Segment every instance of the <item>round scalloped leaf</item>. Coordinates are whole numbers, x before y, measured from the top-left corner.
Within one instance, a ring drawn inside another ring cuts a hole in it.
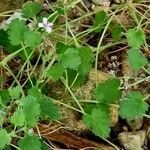
[[[94,92],[94,97],[95,95],[96,100],[100,101],[104,103],[110,103],[118,101],[121,97],[122,94],[120,88],[119,90],[120,84],[120,80],[116,78],[110,78],[104,82],[99,84],[96,88]]]
[[[25,3],[22,9],[23,17],[28,18],[32,18],[36,16],[42,9],[42,4],[35,2],[30,1],[26,3]]]
[[[148,109],[149,105],[143,100],[143,98],[142,94],[138,91],[134,92],[136,91],[132,92],[129,94],[127,96],[122,102],[121,100],[120,107],[120,112],[119,110],[120,116],[124,119],[133,120],[138,118],[143,117],[143,116]]]
[[[29,149],[36,150],[41,150],[42,145],[38,138],[37,137],[32,135],[33,136],[27,135],[26,137],[20,140],[19,140],[18,144],[20,149],[23,150],[31,150]]]

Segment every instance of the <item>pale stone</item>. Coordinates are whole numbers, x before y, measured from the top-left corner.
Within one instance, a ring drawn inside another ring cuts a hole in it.
[[[118,139],[120,143],[124,148],[126,150],[143,150],[142,145],[143,147],[146,137],[146,132],[144,131],[138,131],[136,132],[123,132],[118,135]]]
[[[139,130],[142,126],[143,122],[143,118],[137,118],[139,119],[131,120],[132,121],[127,120],[127,123],[130,129],[133,131]]]

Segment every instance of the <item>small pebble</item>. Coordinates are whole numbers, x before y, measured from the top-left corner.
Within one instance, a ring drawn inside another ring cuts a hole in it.
[[[127,123],[130,129],[133,131],[139,130],[142,126],[143,122],[143,118],[137,118],[139,119],[131,120],[132,121],[127,120]]]
[[[132,132],[123,132],[118,135],[118,139],[120,143],[120,145],[121,145],[123,146],[125,150],[143,150],[143,148],[142,148],[144,144],[146,137],[146,132],[141,130],[142,131]]]

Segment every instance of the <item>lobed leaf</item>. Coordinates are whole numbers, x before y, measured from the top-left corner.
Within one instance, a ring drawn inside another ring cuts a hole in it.
[[[81,75],[84,75],[82,76],[89,74],[87,73],[91,70],[92,66],[93,58],[93,54],[91,50],[90,49],[90,48],[83,46],[85,47],[78,48],[78,53],[80,57],[81,61],[81,63],[79,64],[77,72]]]
[[[25,97],[25,99],[24,97],[22,101],[23,109],[23,113],[25,117],[25,122],[28,126],[33,127],[35,127],[37,124],[38,119],[40,115],[41,109],[40,111],[40,106],[36,99],[37,98],[35,98],[32,96],[29,95]]]
[[[77,72],[81,75],[83,75],[83,76],[88,74],[92,67],[92,64],[89,62],[85,62],[87,61],[83,62],[79,65]]]
[[[29,149],[36,150],[41,150],[42,145],[38,138],[36,136],[32,135],[27,135],[27,136],[20,140],[19,140],[18,144],[20,149],[23,150],[31,150]]]
[[[2,90],[0,90],[0,101],[1,101],[3,105],[8,105],[6,104],[10,101],[9,98],[9,91],[6,89]]]
[[[147,60],[146,58],[139,50],[135,49],[131,49],[129,50],[128,51],[128,57],[127,57],[129,64],[132,69],[136,71],[140,69],[149,62]]]
[[[35,2],[30,1],[26,3],[25,3],[22,9],[23,17],[28,18],[32,18],[36,16],[42,9],[42,4]]]
[[[10,120],[10,122],[16,126],[20,126],[20,127],[24,125],[25,123],[25,117],[23,113],[23,110],[19,108],[20,109],[17,109],[11,117]]]
[[[33,31],[27,31],[26,33],[25,31],[24,38],[27,44],[30,48],[34,49],[41,43],[42,39],[40,34],[32,32]]]
[[[81,60],[78,54],[78,53],[77,49],[69,48],[64,52],[64,53],[59,55],[59,59],[62,63],[63,67],[66,68],[74,69],[74,70],[78,68],[78,67],[81,62]]]
[[[9,90],[9,95],[10,95],[12,99],[18,99],[19,98],[21,94],[21,90],[19,86],[15,86],[17,87],[13,87],[13,88]]]
[[[4,148],[5,145],[10,143],[11,142],[11,138],[10,133],[9,135],[5,129],[0,129],[0,149]]]
[[[63,66],[61,65],[63,64],[58,63],[57,64],[53,64],[55,65],[51,67],[47,73],[47,76],[51,78],[53,81],[57,81],[63,74],[65,70]]]
[[[110,118],[108,112],[103,109],[102,110],[99,106],[98,108],[94,108],[92,111],[91,115],[87,114],[86,113],[83,117],[83,121],[87,127],[91,128],[92,131],[95,135],[105,137],[103,138],[107,138],[109,135],[110,131],[110,127],[111,123],[110,122]]]
[[[28,29],[28,28],[25,23],[25,21],[17,19],[16,19],[12,21],[9,26],[8,37],[9,35],[8,39],[9,38],[11,44],[15,46],[20,45],[22,41],[23,43],[24,39],[24,34]]]
[[[40,116],[42,119],[46,119],[57,120],[60,118],[60,113],[58,109],[58,107],[53,104],[52,100],[51,100],[47,97],[43,95],[37,87],[33,87],[27,92],[32,96],[34,96],[37,100],[40,106],[41,113]]]
[[[138,49],[145,43],[146,39],[146,37],[143,31],[139,29],[138,30],[134,29],[129,29],[127,33],[127,40],[128,44],[131,48]]]
[[[93,31],[97,32],[100,32],[101,30],[107,22],[108,18],[107,20],[107,16],[106,12],[102,11],[100,11],[96,13],[95,20],[93,26],[91,27],[96,29]]]
[[[41,115],[42,119],[43,119],[58,120],[60,117],[60,111],[59,113],[58,107],[55,106],[51,100],[45,97],[46,98],[42,97],[41,97],[38,102],[39,102],[41,111]]]
[[[145,114],[145,113],[148,109],[149,105],[143,100],[143,98],[142,94],[138,91],[134,92],[136,91],[132,92],[129,94],[127,96],[123,101],[121,101],[120,105],[120,109],[119,113],[122,118],[124,119],[133,120],[144,116],[142,115]]]
[[[94,91],[94,95],[96,99],[97,100],[102,102],[103,103],[110,103],[118,101],[122,94],[121,95],[121,90],[119,89],[120,85],[120,80],[116,78],[110,78],[104,82],[99,84]]]
[[[125,30],[121,27],[120,26],[116,26],[112,31],[112,37],[114,40],[115,41],[120,41],[122,37],[122,34],[121,33]]]

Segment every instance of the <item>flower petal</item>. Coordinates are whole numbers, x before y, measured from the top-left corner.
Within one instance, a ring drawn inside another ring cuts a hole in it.
[[[49,26],[46,26],[45,28],[46,32],[50,33],[52,30],[53,29]]]
[[[53,25],[53,23],[48,23],[48,26],[52,27]]]
[[[45,16],[43,19],[43,24],[46,25],[47,25],[47,18]]]
[[[38,23],[38,27],[44,27],[43,23]]]

